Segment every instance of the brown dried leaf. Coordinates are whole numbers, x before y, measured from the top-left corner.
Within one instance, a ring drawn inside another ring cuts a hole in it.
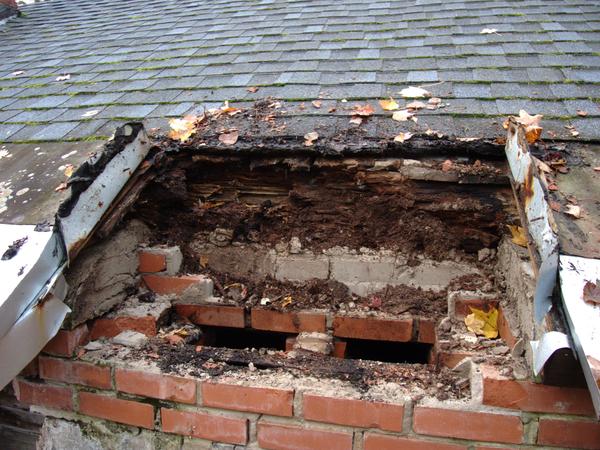
[[[331,113],[336,112],[337,107],[336,109],[336,107],[331,107],[328,109],[328,113]]]
[[[409,109],[416,110],[425,108],[427,105],[424,103],[420,101],[414,101],[406,105],[406,108]]]
[[[259,87],[253,86],[249,87],[246,90],[251,93],[256,93],[259,89]]]
[[[600,166],[596,166],[598,167],[594,167],[593,170],[597,172],[600,172]]]
[[[403,143],[413,137],[413,134],[409,132],[402,132],[395,136],[393,141]]]
[[[565,126],[565,127],[570,133],[573,137],[578,137],[580,133],[576,130],[574,126],[570,125]]]
[[[541,120],[544,116],[539,114],[532,116],[523,109],[519,111],[519,117],[516,118],[516,121],[521,124],[525,127],[526,137],[527,143],[533,143],[537,141],[540,137],[543,129],[540,125]]]
[[[64,190],[67,189],[68,186],[66,182],[63,182],[59,184],[55,189],[56,192],[59,192]]]
[[[407,110],[401,110],[393,113],[392,118],[393,120],[401,122],[406,121],[413,117],[414,115],[413,113]]]
[[[398,103],[397,103],[391,96],[389,100],[379,100],[380,105],[383,110],[390,111],[397,110],[399,107]]]
[[[312,146],[317,139],[318,139],[319,135],[317,132],[313,131],[314,132],[310,132],[304,135],[305,140],[304,145],[307,146]]]
[[[591,281],[587,281],[583,289],[583,300],[588,303],[595,305],[600,305],[600,280],[597,279],[595,283]]]
[[[318,109],[321,108],[322,104],[322,101],[320,100],[315,100],[311,102],[313,106],[313,107]]]
[[[361,125],[363,121],[363,118],[359,116],[354,116],[350,119],[349,123],[359,125]]]
[[[369,104],[362,105],[358,104],[354,106],[351,114],[359,116],[366,117],[373,115],[375,112],[374,108]]]
[[[428,100],[428,102],[429,104],[434,105],[438,105],[442,102],[441,98],[435,97],[433,97]]]
[[[238,131],[233,130],[227,133],[222,133],[219,137],[219,141],[225,144],[226,145],[233,145],[237,142],[239,135]]]
[[[576,205],[567,205],[565,210],[564,213],[576,219],[577,219],[581,218],[582,214],[582,210],[580,206]]]
[[[443,172],[447,172],[451,170],[453,166],[453,162],[450,160],[445,160],[442,164],[441,169]]]
[[[585,117],[588,116],[588,112],[587,111],[578,109],[576,112],[577,115],[581,117]]]
[[[561,210],[561,205],[560,203],[556,201],[550,200],[549,203],[551,209],[556,212],[560,212]]]

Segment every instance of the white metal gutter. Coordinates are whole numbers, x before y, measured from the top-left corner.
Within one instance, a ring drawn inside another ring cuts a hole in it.
[[[69,180],[71,195],[68,207],[61,217],[57,216],[57,224],[53,227],[45,226],[0,224],[0,253],[4,253],[11,246],[15,246],[13,254],[7,253],[6,259],[0,261],[0,389],[7,385],[43,348],[48,341],[57,333],[64,319],[70,310],[63,302],[68,288],[62,274],[66,266],[73,262],[77,254],[89,239],[116,197],[128,181],[131,175],[148,154],[150,147],[149,141],[142,124],[127,124],[117,129],[114,140],[104,146],[111,151],[93,156],[77,170]],[[115,145],[123,147],[115,149]]]

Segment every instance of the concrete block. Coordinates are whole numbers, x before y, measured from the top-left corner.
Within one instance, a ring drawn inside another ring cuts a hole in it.
[[[147,336],[141,333],[133,331],[128,330],[122,332],[113,338],[112,339],[113,343],[133,348],[140,348],[145,345],[148,340]]]
[[[392,284],[404,284],[415,287],[420,287],[426,290],[432,290],[437,291],[445,289],[452,279],[462,276],[479,272],[470,265],[458,263],[451,261],[443,261],[439,262],[423,260],[421,264],[415,267],[410,267],[400,268],[398,272],[394,275]]]
[[[333,336],[324,333],[312,332],[302,332],[297,337],[293,346],[294,350],[303,350],[327,355],[331,354],[333,347]]]
[[[395,257],[388,256],[384,257],[374,256],[366,256],[365,255],[352,257],[348,256],[333,256],[331,259],[331,273],[330,278],[344,283],[349,285],[356,283],[389,283],[393,276],[394,271]]]
[[[329,259],[325,256],[295,255],[277,256],[275,263],[275,278],[278,280],[305,281],[314,278],[323,279],[327,279],[329,274]]]

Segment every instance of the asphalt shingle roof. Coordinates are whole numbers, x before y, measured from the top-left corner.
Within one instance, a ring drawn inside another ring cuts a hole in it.
[[[180,116],[202,104],[225,101],[246,102],[269,95],[294,102],[310,101],[320,96],[330,100],[373,100],[396,94],[407,85],[423,85],[450,104],[445,109],[423,112],[432,123],[445,123],[458,128],[479,123],[498,128],[503,116],[522,109],[545,115],[545,127],[560,136],[570,137],[563,125],[573,124],[584,140],[600,138],[600,3],[584,0],[462,1],[430,0],[392,1],[273,0],[235,1],[99,0],[50,0],[23,8],[24,16],[10,21],[0,29],[0,141],[68,140],[107,136],[124,119],[146,119],[150,125],[162,124],[165,117]],[[70,81],[55,81],[60,74],[70,74]],[[481,34],[483,28],[497,29],[497,33]],[[249,86],[261,87],[256,93],[247,92]],[[579,117],[576,110],[586,110],[587,117]]]

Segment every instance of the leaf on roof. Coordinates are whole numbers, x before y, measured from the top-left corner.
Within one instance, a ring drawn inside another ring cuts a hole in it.
[[[410,86],[410,87],[402,89],[399,94],[404,98],[418,98],[431,97],[432,95],[431,93],[424,89],[423,88]]]
[[[99,112],[99,110],[91,110],[86,112],[80,117],[85,118],[92,117],[98,114]]]
[[[368,117],[373,115],[375,111],[373,107],[369,104],[362,105],[358,104],[354,105],[351,114],[354,116]]]
[[[442,163],[441,170],[444,172],[448,172],[452,169],[454,164],[453,163],[451,160],[447,159]]]
[[[490,340],[498,337],[498,327],[497,323],[498,319],[498,310],[492,306],[488,312],[479,309],[470,307],[471,313],[465,317],[464,321],[468,330],[478,335],[482,335]]]
[[[578,109],[576,112],[577,115],[581,117],[586,117],[588,116],[588,112],[584,110]]]
[[[55,192],[59,192],[64,190],[67,189],[68,186],[66,182],[62,182],[55,188]]]
[[[494,28],[483,28],[480,32],[480,34],[497,34],[498,30]]]
[[[251,93],[256,93],[259,89],[259,87],[253,86],[246,88],[247,91]]]
[[[578,137],[580,133],[577,131],[573,125],[566,125],[565,128],[570,132],[571,136],[576,137]]]
[[[414,101],[406,105],[406,108],[409,109],[416,110],[425,108],[427,105],[424,103],[420,101]]]
[[[349,123],[357,125],[361,125],[363,121],[363,118],[359,116],[354,116],[350,119]]]
[[[319,135],[317,132],[313,131],[314,132],[310,132],[304,135],[305,142],[304,143],[305,146],[312,146],[317,139],[318,139]]]
[[[198,119],[198,117],[194,115],[188,115],[181,119],[170,119],[169,124],[171,129],[168,136],[172,139],[178,140],[184,142],[191,137],[191,136],[196,130],[196,122]]]
[[[401,122],[406,121],[412,118],[414,115],[413,113],[407,110],[400,110],[393,113],[392,118],[393,120]]]
[[[524,228],[516,225],[507,225],[511,233],[512,237],[512,242],[522,247],[527,247],[528,241]]]
[[[17,76],[21,75],[25,73],[25,71],[21,70],[17,70],[19,71],[15,71],[11,73],[11,76]]]
[[[233,145],[237,142],[239,135],[238,131],[237,130],[233,130],[226,133],[223,133],[219,135],[219,141],[225,144],[226,145]]]
[[[543,115],[537,114],[532,116],[524,110],[522,108],[519,112],[519,116],[515,118],[517,122],[525,127],[526,139],[529,144],[533,143],[537,141],[540,137],[543,129],[540,125],[541,120],[543,117]]]
[[[393,141],[403,143],[413,137],[413,134],[409,132],[402,132],[395,136]]]
[[[322,101],[320,100],[315,100],[311,102],[314,108],[320,109],[322,105]]]
[[[56,78],[55,81],[57,81],[57,82],[70,80],[71,76],[70,74],[63,74],[65,75],[61,75]]]
[[[399,107],[398,103],[397,103],[391,96],[389,100],[379,100],[380,105],[383,110],[390,111],[397,110]]]
[[[65,167],[64,171],[64,175],[67,177],[71,177],[74,171],[74,167],[73,164],[67,164]]]
[[[598,278],[595,283],[591,281],[587,281],[583,289],[583,300],[588,303],[595,305],[600,305],[600,281]]]

